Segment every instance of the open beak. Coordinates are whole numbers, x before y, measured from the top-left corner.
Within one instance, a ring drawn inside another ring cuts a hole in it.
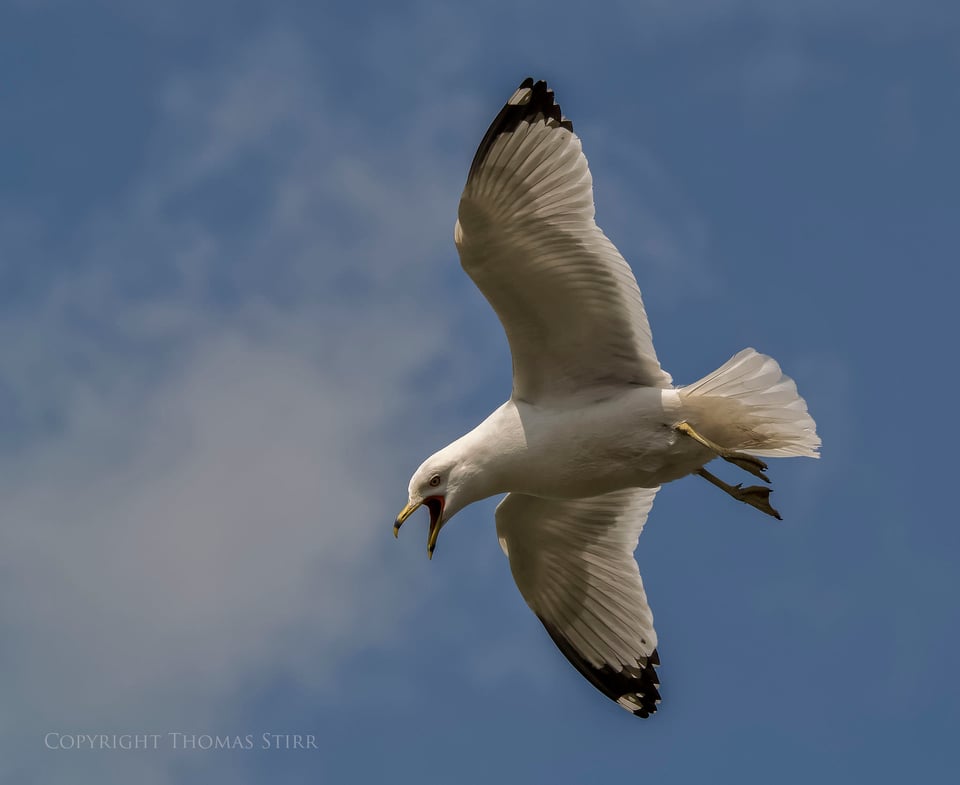
[[[440,496],[431,496],[421,501],[409,503],[397,516],[394,526],[394,536],[398,537],[400,527],[422,504],[428,507],[430,518],[427,547],[428,556],[431,560],[439,534],[444,506],[444,498]]]

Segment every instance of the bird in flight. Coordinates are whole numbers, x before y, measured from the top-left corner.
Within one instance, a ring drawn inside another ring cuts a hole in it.
[[[512,396],[474,429],[430,457],[412,474],[407,503],[396,519],[393,533],[422,505],[430,511],[427,550],[431,558],[442,527],[463,507],[492,495],[507,494],[496,509],[496,532],[521,595],[564,655],[596,688],[636,716],[649,717],[659,704],[657,634],[633,551],[660,485],[695,473],[734,498],[779,519],[771,503],[764,457],[817,456],[820,441],[804,400],[774,359],[747,348],[692,385],[676,387],[657,359],[639,287],[630,267],[595,222],[591,174],[579,140],[544,81],[523,80],[489,127],[474,157],[460,202],[454,237],[463,267],[497,313],[508,338],[513,364]],[[718,456],[763,481],[765,485],[730,485],[704,467]]]

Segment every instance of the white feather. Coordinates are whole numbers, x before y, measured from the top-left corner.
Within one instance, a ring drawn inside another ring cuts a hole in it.
[[[816,426],[792,379],[784,375],[774,359],[747,347],[719,368],[693,384],[678,389],[685,418],[704,435],[725,447],[747,451],[752,454],[765,457],[807,456],[816,458],[821,441],[816,432]]]
[[[658,488],[620,491],[587,499],[551,500],[520,494],[509,494],[496,510],[497,533],[504,552],[508,555],[512,574],[527,604],[546,623],[552,623],[579,646],[594,666],[610,665],[618,670],[652,654],[657,645],[652,616],[633,552]]]
[[[514,397],[530,402],[548,402],[586,389],[629,384],[662,387],[671,385],[670,376],[659,366],[640,292],[630,267],[595,223],[591,176],[577,136],[555,119],[541,113],[526,117],[508,130],[496,134],[497,120],[481,145],[462,196],[454,235],[463,267],[496,310],[510,343],[514,368]]]

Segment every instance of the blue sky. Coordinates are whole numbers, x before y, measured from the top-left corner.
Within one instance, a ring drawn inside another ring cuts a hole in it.
[[[953,665],[960,638],[954,401],[960,137],[960,13],[947,2],[713,2],[392,4],[12,0],[0,5],[0,664],[0,779],[3,783],[592,782],[946,781],[955,772],[960,690]],[[777,358],[807,399],[824,442],[822,460],[772,462],[778,524],[690,477],[660,492],[637,552],[660,638],[663,704],[654,719],[638,721],[593,690],[562,658],[516,592],[493,532],[493,499],[464,511],[444,530],[433,562],[425,560],[425,520],[412,520],[396,543],[390,529],[419,461],[479,421],[509,393],[509,354],[496,318],[459,268],[451,237],[457,201],[474,148],[499,107],[525,75],[547,79],[581,137],[593,171],[599,221],[637,272],[661,361],[679,383],[694,381],[748,344]],[[315,734],[317,750],[144,751],[47,750],[45,733]]]

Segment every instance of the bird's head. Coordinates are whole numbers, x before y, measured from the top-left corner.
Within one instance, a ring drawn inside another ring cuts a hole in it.
[[[431,457],[420,466],[410,480],[408,492],[408,503],[398,515],[394,525],[394,533],[397,537],[400,527],[409,516],[421,506],[427,507],[430,515],[427,547],[428,557],[432,556],[440,530],[452,516],[471,501],[465,488],[469,475],[463,462],[451,458],[445,449]]]

